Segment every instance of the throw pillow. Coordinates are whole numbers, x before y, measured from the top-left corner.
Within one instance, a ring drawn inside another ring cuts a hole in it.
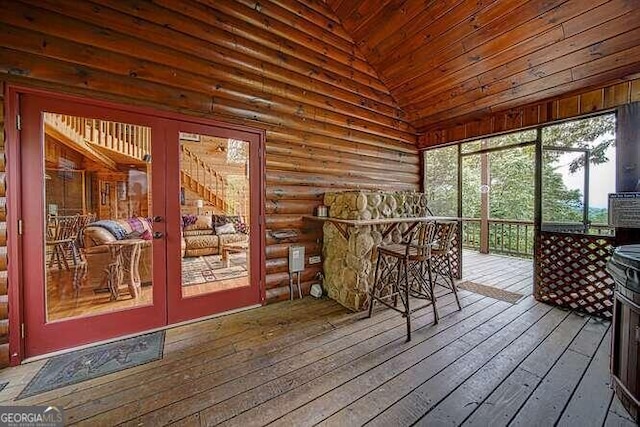
[[[228,234],[235,234],[236,232],[234,225],[230,223],[228,223],[223,225],[217,226],[215,226],[215,232],[217,235]]]
[[[228,219],[226,215],[214,215],[216,214],[212,215],[212,222],[214,227],[221,226],[225,224],[229,223]]]

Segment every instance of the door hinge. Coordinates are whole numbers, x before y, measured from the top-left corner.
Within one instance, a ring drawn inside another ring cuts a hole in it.
[[[21,219],[19,219],[17,224],[18,230],[18,235],[22,235],[23,233],[23,220]]]
[[[20,131],[21,129],[22,131],[21,120],[21,115],[17,115],[16,118],[16,129]]]
[[[25,324],[23,323],[21,323],[21,338],[24,339],[26,335],[25,332]]]

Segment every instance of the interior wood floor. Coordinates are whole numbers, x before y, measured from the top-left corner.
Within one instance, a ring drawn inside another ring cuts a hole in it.
[[[82,285],[77,293],[74,287],[74,275],[78,274],[73,267],[69,270],[50,269],[47,273],[47,314],[50,321],[108,313],[153,304],[152,286],[146,285],[142,287],[140,296],[134,300],[130,295],[125,285],[121,287],[121,294],[116,301],[111,301],[109,292],[95,292],[93,288]],[[241,277],[217,280],[194,285],[182,286],[182,297],[187,298],[232,289],[249,286],[250,282],[249,275]]]
[[[152,287],[146,285],[142,287],[141,292],[138,298],[132,298],[124,285],[121,289],[121,294],[117,300],[112,301],[108,291],[95,292],[93,288],[86,286],[81,286],[78,292],[74,289],[74,269],[66,270],[57,270],[49,271],[47,275],[47,313],[49,321],[92,315],[101,314],[149,305],[153,303]]]
[[[451,294],[439,299],[440,324],[432,325],[432,310],[420,310],[413,319],[413,341],[405,343],[405,320],[391,309],[377,310],[369,320],[361,313],[351,313],[329,299],[303,298],[167,330],[164,359],[15,402],[14,398],[46,361],[39,361],[0,371],[0,381],[10,381],[0,395],[1,404],[48,404],[64,406],[68,424],[99,426],[114,425],[146,426],[173,425],[312,425],[337,426],[370,424],[375,425],[571,425],[582,426],[635,425],[613,394],[609,383],[608,364],[610,324],[537,302],[530,296],[515,305],[461,290],[463,309],[458,311]],[[464,253],[464,279],[531,295],[532,287],[532,261]]]

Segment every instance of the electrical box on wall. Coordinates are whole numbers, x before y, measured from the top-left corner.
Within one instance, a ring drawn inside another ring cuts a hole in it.
[[[289,246],[289,271],[290,273],[303,271],[305,266],[305,246]]]

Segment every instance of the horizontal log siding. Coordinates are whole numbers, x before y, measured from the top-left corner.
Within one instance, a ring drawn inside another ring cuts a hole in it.
[[[268,302],[288,298],[287,247],[292,243],[304,245],[308,255],[321,255],[321,233],[320,225],[302,219],[321,203],[324,191],[354,188],[416,190],[419,186],[419,159],[415,148],[416,134],[387,90],[333,15],[321,2],[304,2],[300,0],[235,1],[147,2],[44,0],[26,0],[22,2],[0,2],[0,71],[7,81],[120,102],[182,112],[266,129],[266,205],[267,243],[266,282]],[[306,291],[322,267],[308,266],[301,278]]]
[[[627,103],[640,101],[640,79],[632,79],[615,84],[584,91],[574,94],[522,107],[513,108],[492,114],[488,114],[476,119],[449,124],[442,127],[427,131],[418,138],[418,145],[421,149],[501,133],[509,132],[555,121],[568,119],[608,110]]]

